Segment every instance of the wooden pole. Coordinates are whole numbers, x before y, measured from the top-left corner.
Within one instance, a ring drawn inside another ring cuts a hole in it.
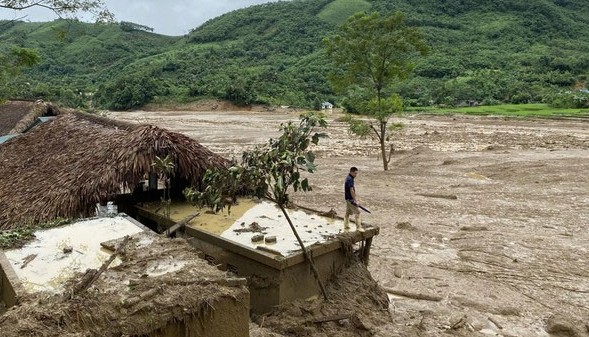
[[[194,218],[201,214],[198,212],[190,215],[186,217],[182,220],[174,225],[167,229],[164,233],[165,236],[170,237],[177,231],[181,228],[183,227]]]
[[[107,259],[97,271],[93,269],[86,273],[82,279],[79,283],[75,285],[71,293],[66,296],[67,298],[72,299],[77,295],[80,294],[90,288],[92,285],[109,266],[114,260],[122,251],[131,238],[128,234],[124,238],[117,248],[115,252]]]
[[[371,238],[366,239],[363,245],[362,256],[362,260],[365,265],[368,266],[369,262],[370,253],[373,237],[369,237]]]

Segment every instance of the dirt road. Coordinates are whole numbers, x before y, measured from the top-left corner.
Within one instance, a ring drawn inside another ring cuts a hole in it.
[[[319,170],[310,177],[314,192],[294,195],[295,202],[321,210],[335,209],[341,215],[345,210],[342,198],[343,181],[351,165],[361,169],[356,184],[360,200],[373,211],[363,220],[381,226],[381,234],[375,239],[370,271],[382,286],[415,293],[442,297],[439,301],[420,300],[392,295],[393,323],[376,328],[376,336],[552,336],[589,336],[589,234],[586,227],[589,223],[589,122],[453,116],[410,116],[398,119],[406,125],[394,138],[397,151],[392,159],[389,171],[383,172],[376,143],[349,135],[344,124],[336,121],[340,115],[330,115],[329,139],[322,141],[317,149]],[[279,123],[298,118],[295,112],[168,112],[110,113],[113,118],[156,124],[192,136],[216,152],[230,157],[276,136]]]

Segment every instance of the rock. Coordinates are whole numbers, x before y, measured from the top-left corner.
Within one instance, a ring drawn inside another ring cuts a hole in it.
[[[254,242],[259,242],[264,240],[264,235],[258,234],[260,235],[256,235],[252,236],[251,241]]]
[[[402,278],[402,273],[400,269],[399,268],[395,268],[393,273],[395,277],[400,278]]]
[[[269,236],[265,237],[265,242],[268,243],[276,243],[277,241],[277,240],[276,236]]]
[[[64,254],[68,254],[73,252],[73,247],[71,246],[67,246],[63,248],[63,252]]]
[[[409,230],[413,231],[417,230],[417,228],[413,226],[410,222],[400,222],[396,224],[396,228],[398,229]]]
[[[587,336],[582,332],[581,328],[578,328],[576,323],[562,316],[558,315],[553,315],[546,321],[546,325],[545,329],[549,334],[560,337],[582,337]]]

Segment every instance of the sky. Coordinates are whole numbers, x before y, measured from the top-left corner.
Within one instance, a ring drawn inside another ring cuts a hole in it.
[[[183,35],[202,24],[208,20],[230,11],[258,4],[277,1],[275,0],[170,0],[166,1],[156,0],[104,0],[110,11],[114,13],[116,21],[129,21],[154,28],[155,33],[170,35]],[[51,21],[58,18],[52,11],[42,8],[36,8],[20,11],[0,9],[0,19],[16,19],[26,16],[21,20],[34,22],[43,21]],[[82,21],[87,21],[85,17],[80,17]]]

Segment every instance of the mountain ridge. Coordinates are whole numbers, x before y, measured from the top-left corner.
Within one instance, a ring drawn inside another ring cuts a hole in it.
[[[345,104],[345,100],[332,91],[327,79],[331,66],[322,49],[322,40],[333,33],[338,25],[356,10],[390,12],[399,10],[406,12],[408,24],[420,27],[432,50],[431,56],[415,61],[415,75],[391,88],[402,95],[410,105],[455,104],[464,101],[525,103],[543,101],[552,93],[574,87],[584,86],[589,74],[589,2],[578,0],[536,0],[526,4],[512,0],[489,1],[461,0],[399,0],[394,2],[379,0],[296,0],[287,2],[274,2],[233,11],[210,20],[181,37],[170,37],[139,30],[123,30],[120,24],[96,25],[60,20],[49,23],[16,23],[0,32],[4,45],[38,49],[42,59],[41,63],[6,85],[12,96],[60,100],[66,105],[88,107],[88,98],[80,93],[92,93],[94,106],[120,110],[136,108],[150,102],[188,102],[203,98],[225,99],[237,104],[263,104],[314,107],[326,100]]]

